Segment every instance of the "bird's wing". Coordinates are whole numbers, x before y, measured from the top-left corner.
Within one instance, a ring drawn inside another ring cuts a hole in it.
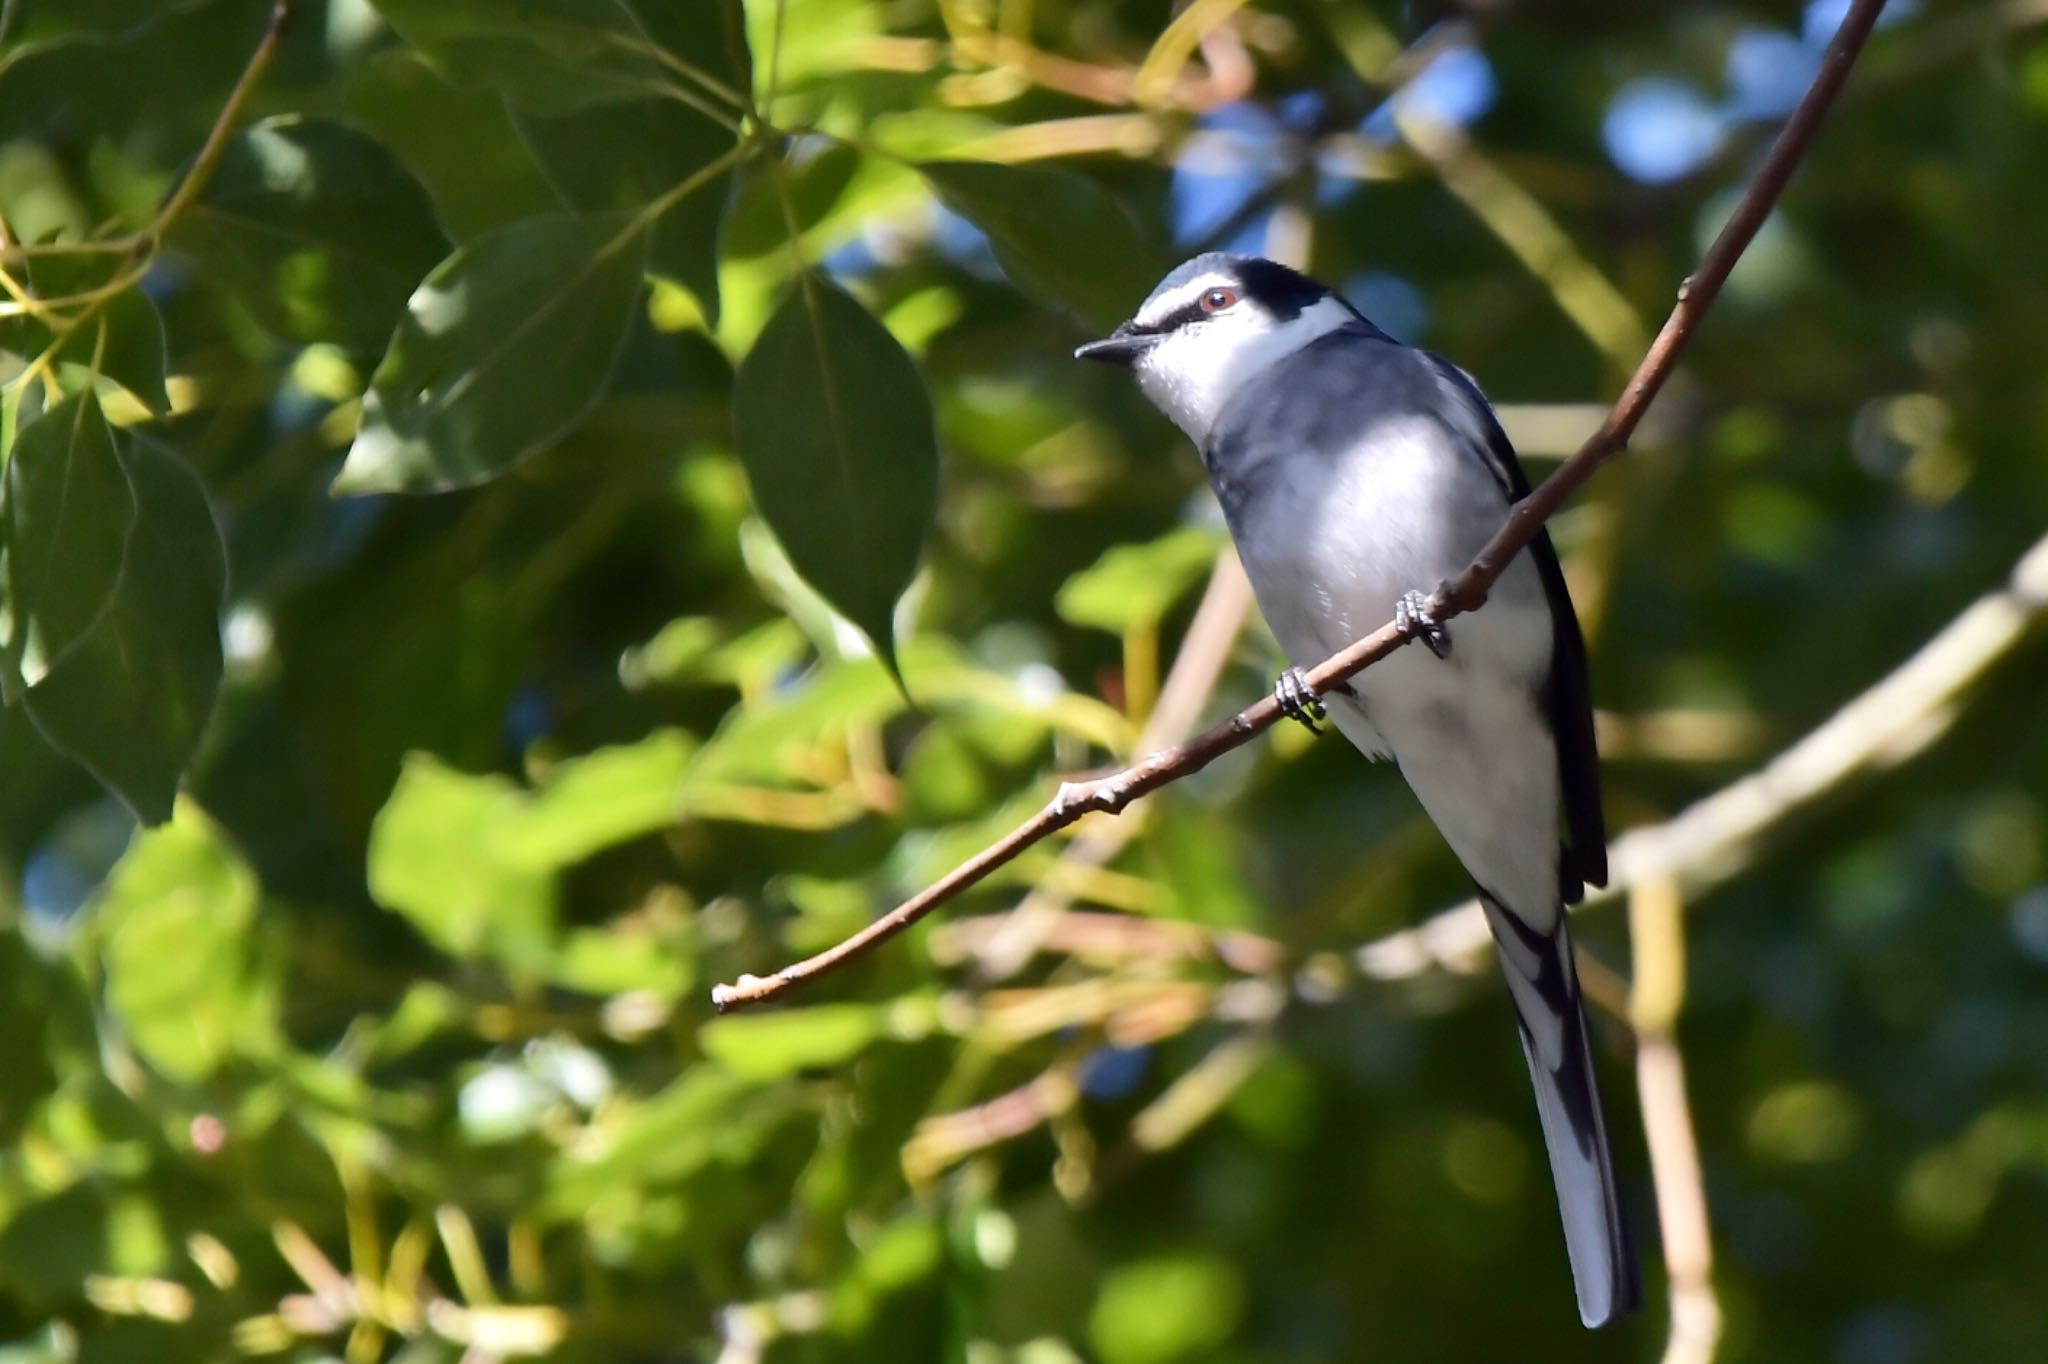
[[[1586,884],[1607,884],[1606,842],[1585,644],[1554,547],[1546,531],[1541,529],[1529,546],[1550,610],[1554,636],[1551,669],[1541,698],[1555,737],[1567,837],[1560,863],[1560,889],[1565,903],[1577,903]],[[1470,440],[1512,503],[1532,490],[1517,456],[1490,405],[1468,374],[1450,362],[1430,353],[1426,359],[1471,421]]]

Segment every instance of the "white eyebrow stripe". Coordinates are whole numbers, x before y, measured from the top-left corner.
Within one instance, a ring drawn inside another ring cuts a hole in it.
[[[1151,326],[1187,307],[1210,289],[1220,287],[1236,288],[1235,281],[1229,276],[1220,272],[1209,272],[1187,283],[1172,293],[1156,299],[1135,319],[1140,326]]]

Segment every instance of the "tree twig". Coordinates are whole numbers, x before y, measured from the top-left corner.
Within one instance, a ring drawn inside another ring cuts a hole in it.
[[[1595,434],[1536,490],[1513,506],[1500,530],[1459,577],[1438,587],[1430,605],[1438,621],[1479,608],[1508,563],[1538,534],[1548,517],[1604,463],[1623,449],[1734,266],[1776,203],[1844,82],[1885,1],[1854,0],[1822,59],[1813,82],[1777,138],[1755,179],[1696,269],[1680,286],[1675,307],[1621,396]],[[1106,777],[1064,784],[1039,814],[935,883],[841,943],[765,977],[750,975],[713,989],[716,1008],[726,1012],[765,1001],[871,951],[1050,835],[1097,811],[1114,814],[1149,792],[1193,773],[1272,725],[1282,716],[1276,698],[1268,696],[1205,734]],[[1413,633],[1392,621],[1306,672],[1309,686],[1320,695],[1411,641]]]
[[[205,188],[222,157],[244,106],[267,70],[293,20],[292,0],[274,0],[266,28],[214,121],[198,154],[147,228],[125,236],[85,242],[58,242],[41,245],[20,244],[0,250],[0,263],[16,264],[32,256],[86,254],[130,255],[155,251],[170,228],[178,221]],[[88,295],[51,301],[53,306],[68,305],[79,300],[92,301],[120,289],[104,286]],[[124,276],[118,286],[123,289],[133,280]]]

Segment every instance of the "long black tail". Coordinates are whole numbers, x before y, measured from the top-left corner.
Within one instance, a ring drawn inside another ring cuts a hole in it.
[[[1582,997],[1568,933],[1560,910],[1554,933],[1541,931],[1482,891],[1482,898],[1514,1002],[1556,1187],[1580,1313],[1585,1326],[1597,1327],[1640,1309],[1642,1298],[1639,1263],[1621,1204],[1599,1096]]]

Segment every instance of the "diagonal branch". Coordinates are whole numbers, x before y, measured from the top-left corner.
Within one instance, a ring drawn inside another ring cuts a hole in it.
[[[1662,823],[1634,828],[1611,844],[1609,886],[1590,889],[1582,909],[1666,877],[1694,895],[1743,871],[1758,857],[1763,834],[1791,815],[1810,807],[1857,774],[1902,763],[1942,736],[1956,716],[1959,698],[2048,615],[2048,534],[2026,549],[2005,581],[1975,600],[1907,659],[1761,768],[1692,804]],[[1357,949],[1354,960],[1361,974],[1371,979],[1404,979],[1434,968],[1465,972],[1491,959],[1491,935],[1477,901],[1468,901]]]
[[[1855,0],[1831,42],[1810,87],[1785,125],[1750,187],[1698,266],[1680,286],[1675,307],[1621,396],[1595,434],[1539,487],[1512,507],[1503,526],[1463,573],[1439,587],[1430,606],[1438,621],[1479,608],[1507,564],[1537,536],[1547,519],[1607,461],[1623,450],[1727,277],[1784,191],[1882,10],[1885,0]],[[1201,769],[1278,721],[1282,714],[1276,698],[1268,696],[1210,731],[1104,778],[1064,785],[1039,814],[935,883],[841,943],[765,977],[748,975],[713,990],[713,1002],[722,1012],[757,1004],[855,959],[897,935],[1029,848],[1094,811],[1116,813],[1141,796]],[[1309,685],[1320,695],[1411,641],[1413,633],[1392,621],[1306,672]]]

